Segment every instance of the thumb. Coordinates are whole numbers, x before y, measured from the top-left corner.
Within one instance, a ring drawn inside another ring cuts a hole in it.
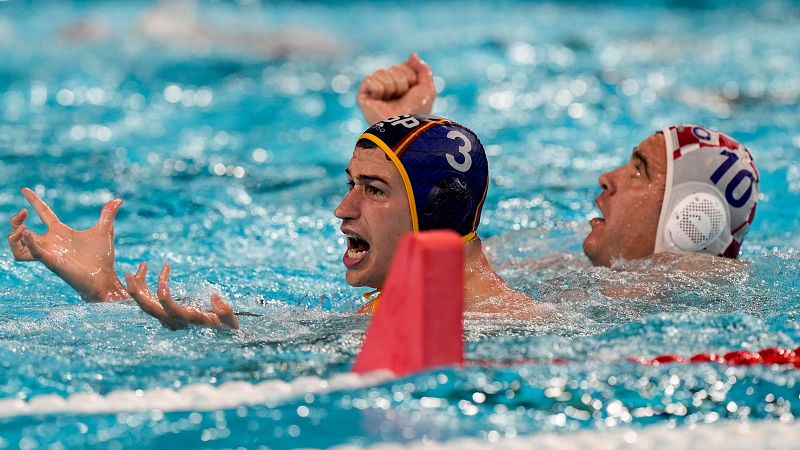
[[[98,225],[102,225],[113,224],[114,221],[119,209],[123,202],[122,199],[113,199],[105,204],[102,209],[99,220],[98,221]]]
[[[21,238],[22,242],[29,252],[34,259],[42,262],[46,265],[51,262],[50,259],[50,254],[45,251],[37,242],[35,239],[35,235],[29,231],[26,230],[21,233]]]
[[[226,302],[222,298],[217,292],[211,296],[212,312],[216,314],[220,321],[220,323],[232,329],[239,329],[239,322],[234,313],[231,306]]]
[[[229,315],[233,314],[232,308],[218,293],[214,293],[211,297],[212,311],[218,315]]]
[[[407,62],[408,64],[417,75],[418,79],[418,84],[428,84],[433,85],[433,76],[432,71],[429,65],[420,58],[416,53],[412,53],[409,58]]]

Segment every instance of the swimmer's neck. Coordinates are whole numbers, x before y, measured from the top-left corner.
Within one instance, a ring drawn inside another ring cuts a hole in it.
[[[512,288],[492,269],[484,252],[481,240],[477,236],[465,244],[464,299],[464,312],[493,312],[508,313],[507,309],[514,309],[518,307],[520,302],[527,304],[534,301],[530,298]]]
[[[492,269],[484,252],[479,238],[475,237],[465,244],[464,287],[464,313],[484,313],[497,314],[511,318],[525,319],[529,320],[541,316],[546,313],[536,303],[533,299],[513,289]],[[377,297],[358,308],[358,313],[365,313],[374,312],[377,305]]]

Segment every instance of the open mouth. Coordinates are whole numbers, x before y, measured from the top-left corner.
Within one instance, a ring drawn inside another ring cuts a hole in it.
[[[370,243],[359,236],[352,234],[346,234],[347,240],[347,248],[342,262],[348,267],[352,267],[360,263],[365,258],[369,251],[370,247]]]
[[[591,219],[590,224],[594,226],[595,225],[603,224],[605,222],[604,213],[600,204],[600,197],[595,198],[595,204],[597,205],[599,213],[599,216]]]

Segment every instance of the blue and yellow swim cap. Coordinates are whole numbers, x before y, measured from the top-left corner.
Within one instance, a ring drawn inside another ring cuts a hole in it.
[[[451,229],[457,231],[465,242],[474,238],[488,187],[488,166],[484,148],[475,134],[464,126],[444,118],[427,115],[402,115],[389,118],[372,125],[359,137],[359,141],[365,140],[370,141],[382,149],[398,170],[404,183],[409,202],[414,232],[437,229]]]

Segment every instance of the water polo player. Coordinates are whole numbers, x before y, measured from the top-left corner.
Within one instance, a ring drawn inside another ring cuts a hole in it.
[[[711,129],[695,125],[669,126],[646,139],[636,147],[629,161],[621,167],[602,175],[599,180],[603,192],[595,200],[602,216],[591,221],[592,230],[584,242],[583,250],[594,265],[610,266],[616,260],[638,259],[665,252],[706,254],[731,258],[736,257],[755,214],[759,176],[749,151],[734,139]],[[430,113],[435,95],[432,75],[429,67],[413,54],[409,60],[399,65],[380,70],[365,78],[359,90],[359,105],[368,121],[380,114]]]
[[[540,307],[528,297],[510,288],[490,267],[476,232],[488,184],[488,166],[482,144],[469,129],[449,120],[431,116],[394,116],[373,125],[359,138],[346,172],[350,190],[334,213],[342,220],[341,230],[347,237],[347,247],[343,259],[348,284],[380,289],[401,236],[405,233],[437,229],[451,229],[457,231],[465,242],[465,311],[512,313],[517,317],[534,317]],[[159,276],[157,294],[153,295],[146,285],[146,264],[141,263],[136,274],[126,274],[126,289],[114,273],[113,222],[122,200],[107,202],[97,226],[85,231],[75,231],[64,225],[41,199],[31,190],[24,189],[23,194],[49,228],[46,234],[37,236],[25,229],[24,223],[27,213],[23,210],[12,218],[9,242],[16,260],[38,260],[76,289],[85,301],[109,301],[133,298],[145,312],[157,318],[168,328],[175,329],[190,324],[238,328],[238,321],[230,306],[217,293],[211,297],[212,311],[179,305],[172,298],[168,287],[169,266],[165,264]],[[373,311],[378,303],[378,293],[360,311]]]
[[[661,252],[700,253],[731,258],[738,257],[740,247],[754,218],[757,200],[759,176],[749,151],[735,140],[721,133],[697,125],[684,125],[665,128],[651,136],[635,148],[628,163],[601,176],[599,182],[603,191],[596,201],[602,217],[591,220],[592,229],[584,242],[584,251],[593,264],[609,266],[617,258],[631,259],[642,258]]]
[[[405,233],[439,229],[451,229],[458,232],[465,243],[465,310],[500,311],[510,302],[520,307],[531,303],[530,299],[510,288],[490,267],[476,233],[488,185],[488,166],[483,146],[472,131],[454,122],[433,116],[418,115],[393,117],[376,123],[360,136],[347,171],[350,191],[334,213],[343,221],[341,229],[348,238],[348,248],[343,258],[348,283],[355,286],[368,286],[378,289],[382,285],[401,235]],[[377,304],[373,300],[361,310],[370,310]]]

